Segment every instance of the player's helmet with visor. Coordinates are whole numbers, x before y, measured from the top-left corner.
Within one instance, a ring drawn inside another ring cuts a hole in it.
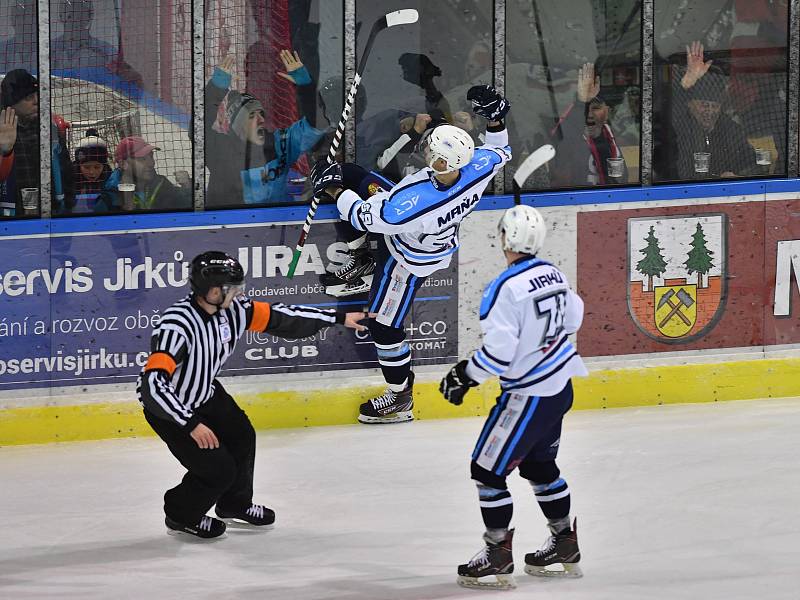
[[[189,279],[192,291],[196,294],[203,296],[213,287],[221,287],[224,297],[233,288],[244,289],[245,282],[243,269],[241,265],[235,258],[221,251],[208,251],[199,255],[192,260]]]
[[[498,233],[506,235],[502,249],[523,254],[536,255],[543,246],[546,236],[546,226],[544,220],[539,211],[528,205],[518,205],[507,210],[503,215],[498,225]]]
[[[444,124],[425,131],[419,147],[427,165],[440,175],[458,170],[470,163],[474,154],[474,143],[470,135],[465,131],[452,125]],[[437,170],[433,166],[438,159],[442,159],[446,165],[444,170]]]

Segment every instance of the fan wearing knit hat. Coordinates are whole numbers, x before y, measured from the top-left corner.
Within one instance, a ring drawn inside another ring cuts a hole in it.
[[[206,163],[210,173],[206,195],[206,206],[211,207],[284,202],[290,199],[287,186],[290,167],[306,152],[310,151],[320,140],[324,132],[313,127],[305,117],[284,128],[270,130],[265,109],[260,100],[248,93],[230,89],[235,58],[228,56],[217,66],[205,89],[206,110],[205,115]],[[287,72],[279,75],[296,86],[311,84],[311,78],[297,54],[285,50],[279,55]],[[281,102],[281,94],[274,93],[271,101]]]
[[[111,173],[111,169],[108,162],[108,150],[106,141],[101,138],[95,129],[86,130],[86,135],[78,144],[74,154],[74,170],[77,194],[99,194]]]

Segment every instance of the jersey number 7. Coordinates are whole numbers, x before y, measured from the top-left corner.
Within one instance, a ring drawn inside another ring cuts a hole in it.
[[[538,319],[546,319],[542,338],[539,345],[543,346],[548,345],[554,341],[560,336],[564,329],[564,324],[566,304],[566,293],[562,291],[553,293],[546,296],[539,297],[534,299],[534,305]]]

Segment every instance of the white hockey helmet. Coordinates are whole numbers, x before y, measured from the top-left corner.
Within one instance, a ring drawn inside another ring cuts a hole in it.
[[[474,152],[474,143],[471,137],[466,131],[449,124],[443,124],[426,131],[425,136],[420,145],[427,165],[439,174],[443,174],[455,171],[467,165],[472,159]],[[437,159],[442,159],[447,166],[444,170],[438,171],[432,166]]]
[[[498,225],[498,233],[505,233],[504,250],[525,254],[536,255],[542,247],[545,241],[547,229],[543,218],[539,211],[528,205],[517,205],[507,210],[503,215]]]

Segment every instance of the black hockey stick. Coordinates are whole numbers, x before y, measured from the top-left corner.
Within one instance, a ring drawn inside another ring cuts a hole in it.
[[[527,157],[520,165],[514,174],[512,182],[515,205],[521,205],[521,189],[525,182],[532,173],[552,159],[555,155],[555,150],[552,145],[548,144],[540,147]]]
[[[414,9],[401,9],[387,14],[379,18],[372,27],[359,64],[345,101],[342,113],[327,158],[329,164],[333,163],[355,100],[357,90],[370,52],[377,34],[390,27],[415,23],[418,19],[418,12]],[[320,202],[319,198],[313,197],[296,247],[294,251],[287,275],[288,279],[293,277],[310,229],[312,221]]]

